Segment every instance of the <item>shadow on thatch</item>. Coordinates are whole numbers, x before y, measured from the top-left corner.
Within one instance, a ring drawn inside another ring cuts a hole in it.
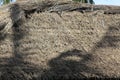
[[[88,66],[87,65],[88,62],[93,60],[94,56],[91,55],[94,53],[99,49],[103,48],[107,48],[111,47],[114,48],[118,48],[120,47],[119,42],[120,44],[120,38],[119,34],[120,28],[118,24],[117,26],[113,26],[109,27],[107,33],[106,31],[105,36],[103,36],[102,40],[97,43],[93,48],[92,51],[87,53],[86,51],[80,50],[75,49],[61,53],[58,57],[51,59],[48,63],[49,66],[51,67],[50,70],[46,71],[46,73],[42,76],[44,77],[48,76],[51,80],[51,78],[56,79],[74,79],[85,78],[89,79],[85,76],[85,73],[90,74],[88,73],[101,77],[103,77],[103,79],[108,77],[110,75],[106,75],[103,73],[100,72],[102,71],[97,71],[97,70]],[[77,56],[77,58],[82,58],[79,61],[77,60],[78,61],[67,59],[64,58],[70,57],[74,56],[73,57]],[[89,53],[93,53],[91,54]],[[92,78],[92,75],[91,76]]]
[[[61,55],[55,58],[50,60],[48,64],[51,68],[51,69],[46,72],[43,76],[43,78],[46,76],[48,76],[48,78],[52,79],[52,78],[56,80],[57,79],[67,79],[69,80],[86,78],[88,79],[87,75],[84,74],[88,73],[88,74],[92,72],[93,73],[95,74],[93,75],[97,75],[102,77],[104,75],[100,74],[98,73],[100,72],[93,70],[95,69],[88,67],[90,66],[85,65],[91,60],[92,60],[92,55],[85,52],[81,50],[73,49],[73,50],[61,53]],[[69,57],[73,57],[76,58],[74,57],[80,58],[80,59],[76,61],[77,60],[66,59],[64,59]],[[92,75],[91,76],[92,78]]]
[[[34,73],[40,70],[41,69],[37,69],[35,66],[37,65],[31,64],[29,62],[25,62],[24,59],[24,58],[28,56],[26,55],[24,55],[19,49],[20,44],[21,44],[20,40],[24,38],[25,35],[26,37],[27,33],[25,30],[23,30],[21,26],[23,22],[24,21],[20,20],[13,25],[14,27],[12,28],[13,32],[13,40],[12,38],[13,44],[13,50],[12,50],[13,52],[12,57],[8,58],[1,58],[0,61],[1,63],[3,62],[5,62],[5,64],[1,65],[3,64],[0,64],[0,72],[1,70],[0,79],[3,80],[30,80],[31,78],[31,76],[27,76],[29,75],[27,74],[32,75],[32,73]],[[12,19],[13,23],[15,20],[13,19],[17,19],[20,14],[19,10],[19,8],[20,10],[19,5],[15,4],[17,5],[14,5],[11,9],[11,17],[13,20]],[[14,15],[14,14],[19,14],[15,16]],[[28,54],[31,55],[33,54]]]
[[[30,62],[26,62],[25,63],[24,58],[28,56],[23,54],[19,49],[19,45],[21,44],[20,40],[24,38],[24,36],[26,36],[28,32],[24,31],[20,26],[22,25],[22,21],[18,21],[18,22],[14,24],[13,31],[13,44],[14,42],[13,51],[13,56],[10,58],[4,58],[0,59],[0,62],[6,61],[6,63],[2,65],[3,64],[0,64],[1,70],[2,71],[1,76],[1,80],[30,80],[48,79],[74,79],[85,78],[87,77],[83,74],[86,73],[90,73],[92,72],[93,74],[98,76],[101,77],[104,75],[102,74],[100,74],[99,71],[94,70],[96,69],[91,68],[86,65],[91,59],[92,61],[93,56],[90,54],[89,53],[93,53],[97,50],[96,49],[107,47],[118,47],[117,41],[118,43],[120,40],[120,36],[116,36],[116,35],[111,36],[111,34],[118,33],[120,30],[119,26],[117,26],[109,27],[108,32],[107,30],[106,34],[101,41],[96,44],[92,51],[87,53],[86,51],[79,50],[75,49],[61,53],[60,56],[57,57],[52,59],[48,62],[48,64],[50,67],[50,69],[44,71],[44,73],[40,74],[36,77],[33,77],[34,73],[39,73],[41,70],[41,68],[34,64],[28,63]],[[76,61],[74,60],[67,59],[69,60],[67,60],[64,58],[71,57],[73,56],[77,56],[76,57],[81,59]],[[14,22],[14,18],[15,20],[17,16],[14,16],[13,12],[14,13],[15,13],[14,6],[11,13],[11,16]],[[19,5],[15,5],[16,9],[19,9]],[[27,55],[31,55],[33,54],[29,54]],[[18,15],[19,17],[19,14]]]
[[[119,42],[120,44],[120,25],[119,23],[115,23],[118,24],[119,24],[119,25],[114,25],[109,27],[107,31],[101,40],[102,41],[100,41],[93,47],[92,52],[93,54],[97,49],[102,48],[110,48],[108,47],[115,48],[119,48],[120,47]]]

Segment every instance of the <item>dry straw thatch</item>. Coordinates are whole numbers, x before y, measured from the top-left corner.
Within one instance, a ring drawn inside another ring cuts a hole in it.
[[[107,6],[83,4],[70,1],[69,2],[43,1],[36,0],[33,2],[19,2],[3,6],[0,9],[0,48],[0,80],[34,80],[65,79],[96,78],[120,78],[120,15],[119,6]],[[92,12],[90,5],[94,8]],[[61,10],[61,5],[62,7],[63,10]],[[55,8],[52,10],[50,9]]]

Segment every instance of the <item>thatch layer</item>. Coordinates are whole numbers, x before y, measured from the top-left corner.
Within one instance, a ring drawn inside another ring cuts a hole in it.
[[[32,8],[25,3],[15,3],[8,6],[10,7],[1,7],[0,12],[3,15],[0,15],[0,26],[1,30],[0,41],[0,80],[37,80],[44,79],[42,80],[51,79],[69,79],[92,78],[119,78],[120,76],[120,48],[120,16],[119,12],[115,12],[111,14],[110,9],[114,10],[118,10],[119,7],[108,6],[103,8],[103,7],[98,10],[98,6],[92,12],[90,6],[85,4],[86,6],[80,4],[82,3],[66,2],[61,2],[56,4],[52,0],[51,3],[45,2],[36,3],[32,3]],[[63,9],[64,6],[71,7],[68,9]],[[78,6],[72,7],[70,5],[77,5]],[[5,8],[5,13],[1,8]],[[56,5],[59,8],[55,9]],[[7,24],[7,30],[5,27]],[[92,5],[95,7],[97,5]],[[62,11],[61,8],[60,10],[62,4]],[[37,3],[37,8],[36,6]],[[23,6],[20,5],[25,5]]]

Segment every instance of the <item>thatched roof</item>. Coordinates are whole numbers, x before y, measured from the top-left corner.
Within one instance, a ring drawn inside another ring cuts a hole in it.
[[[120,76],[120,19],[120,6],[93,5],[87,4],[82,4],[77,2],[67,1],[44,1],[36,0],[32,2],[18,2],[7,5],[0,7],[0,74],[0,80],[32,80],[39,79],[37,80],[44,79],[70,79],[91,78],[119,78]]]

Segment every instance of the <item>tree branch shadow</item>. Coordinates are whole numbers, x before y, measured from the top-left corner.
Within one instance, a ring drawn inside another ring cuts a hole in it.
[[[29,63],[29,62],[24,61],[24,57],[25,58],[29,55],[34,55],[32,54],[25,54],[25,56],[23,52],[22,54],[22,51],[19,50],[20,45],[22,44],[21,41],[26,35],[27,37],[27,33],[29,33],[23,29],[22,26],[22,25],[24,22],[21,15],[21,10],[18,4],[14,4],[11,8],[11,18],[14,24],[12,28],[13,34],[12,40],[13,42],[13,47],[12,45],[13,49],[12,47],[13,50],[12,57],[8,58],[1,58],[0,61],[1,62],[4,64],[0,64],[0,69],[1,73],[0,78],[2,80],[27,80],[34,79],[33,75],[35,74],[33,73],[38,73],[39,70],[40,72],[40,68],[35,67],[37,66],[37,65]],[[19,20],[16,22],[14,21]],[[23,16],[24,18],[24,15]],[[6,63],[3,63],[4,62]]]
[[[120,44],[120,37],[119,33],[120,29],[120,25],[116,26],[110,26],[105,34],[101,40],[102,41],[100,41],[92,48],[91,52],[87,52],[83,50],[79,50],[75,49],[61,53],[60,54],[58,57],[51,59],[48,63],[49,66],[51,67],[50,70],[46,71],[46,73],[42,75],[44,76],[42,77],[49,76],[48,80],[49,79],[53,79],[51,78],[58,79],[80,79],[85,78],[89,79],[93,77],[91,76],[93,75],[90,75],[91,77],[88,77],[84,74],[88,73],[89,75],[89,73],[95,75],[99,77],[97,78],[103,78],[101,79],[109,78],[108,76],[110,75],[106,75],[103,73],[100,72],[102,71],[99,71],[91,67],[87,66],[87,63],[89,63],[89,61],[92,61],[94,57],[92,54],[93,54],[98,50],[102,48],[104,49],[105,48],[114,48],[112,49],[118,48],[120,47],[119,42]],[[75,58],[76,55],[78,59],[79,58],[83,58],[79,60],[80,61],[70,60],[69,59],[67,60],[63,58],[70,57],[73,56]]]
[[[38,65],[32,64],[28,62],[24,61],[24,58],[28,56],[29,55],[34,55],[32,54],[24,55],[24,53],[23,53],[19,50],[20,44],[22,44],[20,40],[24,38],[27,34],[28,32],[22,29],[22,27],[21,27],[23,23],[22,20],[20,20],[14,24],[13,31],[13,52],[12,54],[13,56],[9,58],[1,58],[0,61],[1,62],[0,66],[1,76],[0,75],[1,80],[37,80],[44,79],[42,80],[49,79],[74,79],[89,78],[84,74],[94,74],[90,76],[92,76],[97,75],[95,76],[104,77],[108,77],[106,76],[105,76],[101,73],[93,68],[92,68],[87,65],[93,58],[92,54],[97,50],[100,48],[111,47],[117,48],[119,47],[118,42],[120,42],[120,36],[112,35],[113,34],[119,31],[120,31],[120,27],[118,26],[113,26],[109,27],[109,28],[105,35],[102,39],[102,40],[97,43],[93,48],[91,52],[87,52],[83,50],[73,49],[74,50],[69,50],[65,52],[59,53],[61,54],[57,57],[52,59],[48,62],[48,64],[50,68],[51,69],[45,70],[45,72],[41,74],[36,77],[33,76],[35,72],[36,73],[40,73],[40,72],[42,69]],[[13,23],[15,21],[14,19],[17,19],[17,16],[18,16],[22,13],[19,12],[20,10],[19,5],[15,5],[10,9],[12,10],[11,14],[11,18],[13,19]],[[18,10],[18,12],[14,12],[17,8]],[[69,59],[69,57],[75,58],[73,59]],[[14,14],[18,14],[19,15],[14,16]],[[3,65],[2,62],[5,62]],[[25,49],[28,50],[30,49]]]

